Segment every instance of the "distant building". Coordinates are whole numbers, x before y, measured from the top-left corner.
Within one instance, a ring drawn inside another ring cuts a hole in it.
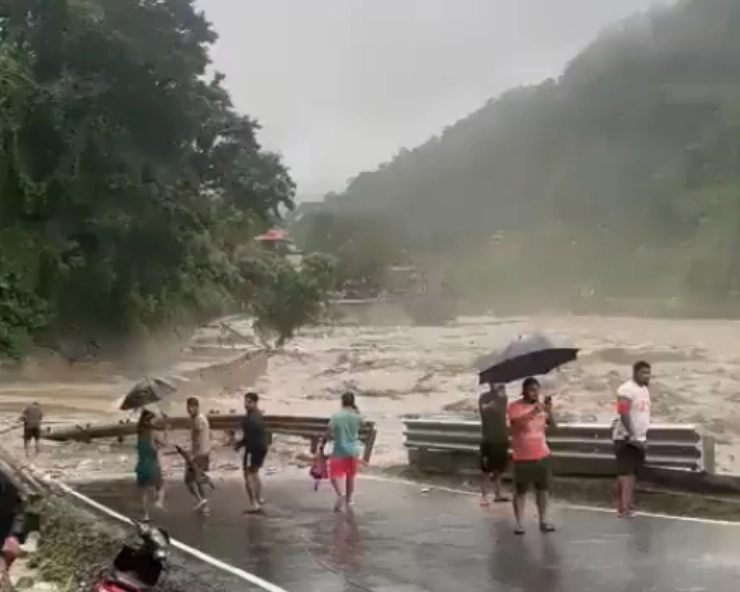
[[[272,229],[253,239],[260,244],[262,248],[277,255],[285,257],[295,265],[300,266],[304,254],[296,248],[294,243],[282,229]]]

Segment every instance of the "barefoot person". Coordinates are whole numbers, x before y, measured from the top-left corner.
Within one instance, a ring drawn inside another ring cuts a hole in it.
[[[24,409],[20,419],[23,426],[23,434],[24,450],[27,458],[29,455],[29,446],[32,439],[34,441],[35,449],[35,455],[38,455],[40,451],[40,442],[41,428],[43,417],[43,412],[38,402],[34,402]]]
[[[264,419],[262,413],[258,408],[259,398],[258,393],[249,392],[244,395],[244,402],[246,414],[242,424],[242,438],[236,445],[235,450],[244,450],[243,463],[243,471],[249,506],[246,511],[250,513],[259,511],[264,502],[262,498],[262,485],[259,472],[263,465],[268,449],[268,437]]]
[[[210,426],[207,417],[201,413],[199,400],[195,397],[189,397],[186,403],[187,412],[190,418],[191,442],[190,458],[185,473],[185,484],[196,500],[195,510],[206,512],[208,508],[208,503],[205,493],[203,481],[198,472],[208,473],[209,467],[210,441]]]
[[[154,505],[162,509],[164,492],[161,465],[157,448],[163,445],[155,438],[155,416],[151,411],[143,410],[137,425],[137,441],[136,445],[137,461],[135,468],[136,482],[141,492],[142,514],[145,521],[149,521],[149,511],[150,497],[154,497]]]
[[[356,405],[354,394],[348,392],[343,394],[341,398],[341,409],[332,415],[330,419],[327,437],[333,444],[332,451],[329,461],[329,477],[337,497],[334,510],[339,512],[344,507],[352,506],[358,462],[359,449],[358,440],[362,420]],[[343,493],[341,482],[344,478],[345,486]]]
[[[551,397],[547,397],[544,403],[539,401],[540,393],[540,384],[535,378],[529,377],[523,382],[521,399],[510,403],[508,410],[513,458],[513,471],[515,494],[513,500],[513,508],[516,522],[515,533],[524,534],[523,520],[525,507],[526,494],[530,487],[534,487],[541,531],[546,532],[554,531],[554,526],[547,520],[548,502],[548,493],[551,476],[551,460],[545,432],[548,425],[554,425]]]
[[[651,365],[644,361],[638,361],[633,365],[632,378],[620,386],[617,392],[617,416],[614,421],[613,434],[618,475],[617,480],[617,509],[620,517],[630,517],[633,513],[633,501],[636,478],[645,461],[645,451],[650,420],[651,401],[648,387],[651,375]]]
[[[488,496],[489,484],[493,486],[494,502],[505,502],[509,499],[502,494],[502,476],[506,469],[509,458],[509,450],[507,416],[507,397],[504,384],[491,384],[488,391],[480,395],[478,404],[481,421],[481,436],[480,455],[481,479],[480,487],[481,491],[480,506],[489,506]]]

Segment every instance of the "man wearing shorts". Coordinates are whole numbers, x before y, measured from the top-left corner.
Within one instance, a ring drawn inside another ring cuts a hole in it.
[[[199,401],[196,397],[189,397],[186,403],[187,412],[190,418],[191,442],[191,449],[190,458],[185,471],[185,484],[196,500],[195,510],[206,512],[208,507],[208,503],[205,493],[203,480],[199,473],[207,473],[209,469],[210,439],[210,426],[207,417],[201,413]]]
[[[332,452],[329,461],[329,477],[337,497],[334,509],[339,513],[344,505],[348,508],[352,505],[357,469],[359,450],[358,439],[362,420],[356,405],[354,395],[350,393],[344,393],[341,398],[341,409],[332,415],[329,422],[328,437],[333,443]],[[346,480],[343,494],[341,486],[342,479]]]
[[[246,513],[258,512],[264,502],[262,498],[262,485],[259,472],[263,465],[268,449],[268,436],[263,415],[258,407],[259,397],[256,392],[249,392],[244,395],[245,414],[242,425],[242,438],[236,445],[236,450],[244,449],[243,464],[243,471],[249,504]]]
[[[617,414],[613,426],[613,436],[617,469],[617,509],[619,517],[629,517],[633,515],[633,502],[636,479],[645,462],[645,453],[650,419],[651,401],[648,387],[651,375],[651,365],[644,361],[638,361],[633,365],[632,378],[620,386],[617,392]]]
[[[23,411],[20,419],[23,425],[23,438],[25,454],[29,457],[29,445],[32,439],[35,445],[35,452],[37,456],[40,451],[40,442],[41,426],[43,418],[43,413],[38,402],[34,402]]]
[[[529,377],[523,382],[521,398],[509,404],[508,411],[513,459],[513,471],[515,494],[513,500],[513,508],[516,522],[515,534],[524,534],[523,522],[526,494],[531,486],[535,489],[541,532],[550,532],[554,530],[553,525],[547,520],[548,494],[551,476],[551,455],[546,439],[546,427],[554,424],[551,398],[547,397],[544,403],[539,401],[540,393],[540,384],[535,378]]]
[[[489,482],[493,484],[494,502],[505,502],[509,499],[502,495],[502,476],[507,467],[509,458],[509,450],[507,416],[507,407],[508,401],[504,384],[491,384],[488,391],[480,395],[478,404],[481,421],[481,438],[480,453],[481,481],[480,487],[481,491],[480,506],[489,506],[488,495]]]

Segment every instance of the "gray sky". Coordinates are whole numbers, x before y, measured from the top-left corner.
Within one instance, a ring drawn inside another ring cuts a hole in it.
[[[265,146],[282,154],[298,185],[298,196],[314,200],[330,190],[342,190],[348,179],[363,170],[373,169],[403,147],[412,147],[479,107],[489,98],[514,85],[535,82],[557,74],[571,57],[609,23],[661,1],[653,0],[197,0],[221,37],[213,53],[215,67],[227,75],[226,81],[238,109],[257,118],[263,127],[260,137]]]

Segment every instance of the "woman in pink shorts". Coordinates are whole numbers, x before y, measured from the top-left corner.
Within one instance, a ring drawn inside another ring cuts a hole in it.
[[[341,398],[341,409],[332,415],[329,422],[328,437],[333,443],[332,452],[329,461],[329,477],[337,496],[335,511],[340,511],[344,506],[348,507],[352,505],[358,461],[359,449],[358,439],[362,420],[356,405],[354,395],[350,393],[344,393]],[[342,488],[342,480],[346,481],[343,492]]]

